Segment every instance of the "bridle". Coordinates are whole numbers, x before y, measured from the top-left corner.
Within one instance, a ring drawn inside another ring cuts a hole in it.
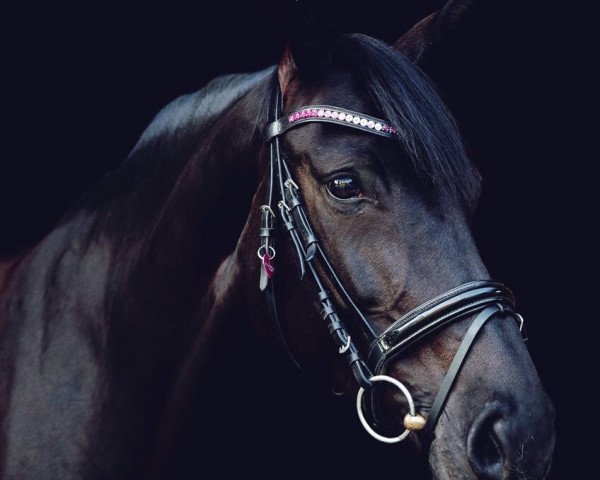
[[[260,246],[257,253],[261,261],[260,289],[265,291],[269,315],[279,334],[283,345],[293,362],[302,370],[288,346],[278,317],[272,276],[274,272],[272,261],[275,257],[274,238],[276,216],[274,210],[275,195],[282,223],[289,235],[296,254],[299,276],[303,280],[307,273],[315,284],[322,318],[340,354],[345,357],[359,386],[356,404],[360,422],[375,439],[388,443],[403,441],[411,431],[424,429],[424,442],[431,442],[435,427],[457,377],[478,334],[487,321],[498,316],[509,316],[519,321],[522,332],[524,318],[514,311],[514,298],[511,292],[500,283],[485,280],[468,282],[425,303],[404,315],[383,332],[378,334],[352,298],[336,273],[311,226],[296,183],[282,153],[280,138],[290,129],[312,122],[332,123],[388,138],[395,138],[397,130],[386,121],[339,107],[324,105],[308,105],[282,116],[282,96],[277,84],[270,103],[266,136],[270,151],[270,156],[266,202],[261,208]],[[411,393],[400,381],[385,374],[389,362],[412,345],[445,326],[471,315],[477,314],[464,336],[439,389],[426,420],[416,412]],[[375,394],[376,382],[388,382],[402,391],[408,402],[409,411],[404,419],[405,430],[398,436],[386,437],[375,431],[371,424],[377,425]],[[365,360],[354,343],[325,286],[322,271],[354,314],[354,321],[371,342]],[[365,391],[369,394],[363,403]]]

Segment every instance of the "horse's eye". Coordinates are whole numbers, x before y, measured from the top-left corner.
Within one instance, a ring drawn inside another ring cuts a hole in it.
[[[351,177],[339,177],[330,181],[327,186],[330,193],[335,197],[339,199],[359,198],[363,196],[360,186],[357,180]]]

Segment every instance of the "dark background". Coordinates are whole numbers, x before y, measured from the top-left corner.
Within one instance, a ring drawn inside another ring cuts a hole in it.
[[[0,149],[0,255],[13,255],[40,240],[70,204],[107,171],[119,165],[158,109],[179,95],[197,89],[218,74],[259,70],[278,61],[289,33],[288,2],[219,2],[207,4],[167,2],[150,5],[142,2],[57,4],[3,7],[2,20],[3,124]],[[581,451],[582,416],[589,406],[581,380],[587,373],[577,352],[583,351],[579,325],[592,321],[589,304],[595,299],[585,293],[585,274],[592,270],[588,253],[589,198],[593,193],[585,183],[592,151],[580,153],[577,148],[583,133],[582,111],[586,109],[580,60],[581,42],[573,40],[581,25],[570,21],[568,7],[522,2],[489,2],[495,5],[465,44],[438,85],[460,121],[471,155],[485,175],[484,192],[474,230],[484,259],[494,277],[512,287],[528,323],[531,353],[558,412],[557,477],[578,478],[572,471],[586,457]],[[391,42],[416,21],[438,8],[442,1],[423,0],[410,2],[345,2],[333,10],[341,29],[364,32]]]

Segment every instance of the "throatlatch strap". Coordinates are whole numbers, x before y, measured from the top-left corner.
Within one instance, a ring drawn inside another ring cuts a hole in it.
[[[309,378],[314,378],[311,374],[302,367],[291,350],[284,333],[278,316],[274,290],[274,281],[271,279],[265,291],[266,295],[267,308],[269,316],[278,336],[283,349],[290,362],[301,372]]]

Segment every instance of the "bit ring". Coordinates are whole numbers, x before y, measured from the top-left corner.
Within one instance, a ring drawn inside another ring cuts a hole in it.
[[[362,400],[365,390],[361,387],[358,392],[356,402],[356,406],[359,419],[366,431],[375,439],[384,443],[397,443],[405,439],[410,434],[411,430],[406,429],[399,435],[395,437],[386,437],[376,432],[369,424],[365,418],[362,407]],[[416,417],[414,402],[410,393],[406,387],[398,380],[386,375],[377,375],[371,377],[369,380],[374,383],[377,382],[386,382],[391,384],[398,388],[405,396],[408,402],[409,408],[409,413],[412,417]]]

